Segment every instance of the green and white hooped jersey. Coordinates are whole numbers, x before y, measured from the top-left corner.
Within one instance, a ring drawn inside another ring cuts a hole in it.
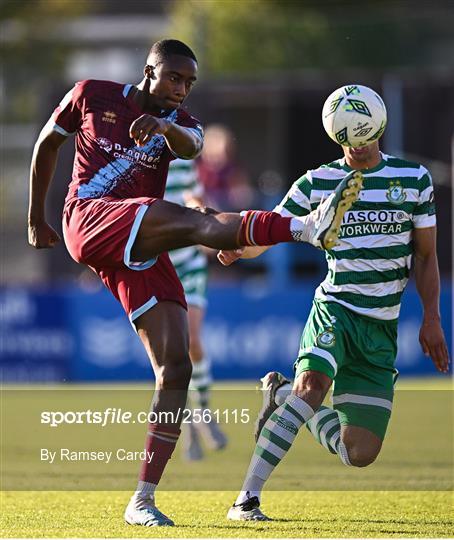
[[[196,246],[189,247],[180,249],[169,252],[170,258],[177,272],[179,278],[182,283],[188,304],[200,307],[204,307],[206,303],[207,259],[203,252]],[[191,160],[176,159],[170,162],[166,188],[164,199],[181,205],[185,206],[187,200],[193,197],[200,197],[203,193],[203,189],[199,183],[195,163]]]
[[[316,291],[315,298],[324,301],[335,301],[357,313],[382,320],[395,320],[399,316],[401,297],[409,278],[413,250],[412,235],[413,228],[435,227],[436,221],[432,179],[426,168],[419,164],[382,154],[382,162],[373,169],[363,170],[364,184],[359,198],[345,215],[341,226],[340,245],[326,253],[329,273]],[[326,198],[351,168],[347,166],[344,158],[309,171],[295,182],[283,200],[274,210],[284,216],[304,216],[317,207],[322,197]]]

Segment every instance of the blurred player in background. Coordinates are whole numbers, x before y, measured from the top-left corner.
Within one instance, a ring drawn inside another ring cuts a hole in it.
[[[203,410],[209,409],[210,388],[212,383],[210,362],[205,353],[201,335],[204,316],[207,302],[206,295],[208,272],[208,262],[207,257],[201,248],[196,245],[169,252],[170,259],[182,284],[188,306],[189,340],[189,354],[192,364],[192,374],[189,386],[189,403],[203,415]],[[165,194],[164,198],[174,203],[193,208],[205,206],[204,199],[204,190],[198,178],[197,167],[193,160],[176,159],[170,163]],[[190,461],[203,459],[203,452],[200,442],[200,434],[209,447],[216,450],[224,448],[227,443],[227,438],[214,420],[209,422],[192,422],[183,426],[183,449],[185,458]]]
[[[440,284],[436,246],[436,221],[432,179],[426,168],[419,164],[383,154],[377,141],[358,148],[343,146],[343,158],[310,171],[296,181],[283,200],[274,210],[284,216],[305,215],[320,203],[321,197],[333,190],[348,172],[361,170],[364,180],[360,197],[345,215],[338,245],[327,253],[328,275],[316,291],[312,308],[302,336],[293,385],[277,372],[270,372],[263,378],[264,402],[256,424],[256,446],[241,492],[226,516],[232,520],[269,520],[260,509],[261,492],[266,481],[290,448],[300,428],[305,425],[321,445],[348,466],[363,467],[370,465],[379,455],[391,413],[394,383],[398,373],[394,366],[397,351],[397,327],[401,298],[409,277],[413,254],[416,284],[424,312],[419,337],[423,352],[432,359],[437,369],[445,374],[448,370],[449,358],[439,313]],[[218,258],[227,266],[239,257],[252,258],[262,254],[267,248],[259,247],[220,253]],[[333,408],[321,405],[333,382]]]
[[[168,526],[174,523],[155,506],[155,491],[177,442],[192,369],[189,353],[188,326],[184,291],[167,254],[170,250],[199,244],[218,249],[230,249],[250,245],[270,245],[281,242],[303,241],[325,248],[336,243],[340,220],[359,193],[360,185],[348,177],[341,184],[337,194],[325,201],[318,211],[301,218],[288,218],[272,212],[250,211],[240,214],[190,209],[163,200],[169,163],[174,158],[194,159],[203,148],[203,131],[199,122],[181,107],[197,79],[198,64],[193,50],[178,40],[161,40],[152,46],[143,70],[143,79],[137,85],[93,80],[80,81],[63,99],[41,132],[33,152],[30,176],[30,197],[28,217],[28,240],[34,248],[53,248],[60,240],[59,234],[47,223],[45,210],[47,192],[54,174],[60,146],[75,133],[75,154],[72,178],[63,211],[63,230],[66,247],[74,260],[91,268],[121,304],[143,344],[152,364],[157,382],[151,409],[158,422],[149,424],[145,449],[154,459],[142,462],[137,489],[126,508],[125,517],[127,523],[146,526]]]
[[[250,183],[246,170],[238,160],[236,140],[232,131],[222,124],[213,124],[206,127],[204,147],[200,156],[197,160],[199,179],[205,190],[205,200],[207,205],[217,209],[228,211],[237,211],[252,207],[254,199],[254,191]]]

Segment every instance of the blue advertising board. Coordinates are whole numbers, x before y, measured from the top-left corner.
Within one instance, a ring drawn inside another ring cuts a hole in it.
[[[24,288],[4,289],[0,291],[2,334],[0,349],[0,365],[4,381],[145,381],[153,379],[152,370],[141,343],[118,303],[103,288],[92,291],[74,287],[69,289],[40,291]],[[311,305],[315,284],[300,283],[285,289],[274,289],[263,282],[255,280],[229,286],[210,287],[209,306],[204,326],[203,338],[207,356],[212,362],[214,378],[220,380],[257,379],[270,370],[279,370],[290,376],[298,350],[300,336]],[[410,285],[404,295],[399,326],[399,348],[397,367],[402,375],[435,375],[436,371],[431,361],[423,355],[418,340],[421,315],[420,301],[414,287]],[[441,308],[445,333],[450,349],[452,341],[451,285],[445,282],[441,298]]]
[[[0,351],[0,370],[1,380],[8,382],[30,381],[34,382],[67,380],[69,373],[70,363],[69,359],[74,358],[74,338],[69,324],[66,318],[67,303],[60,291],[55,290],[26,288],[22,287],[0,288],[0,320],[1,328]]]

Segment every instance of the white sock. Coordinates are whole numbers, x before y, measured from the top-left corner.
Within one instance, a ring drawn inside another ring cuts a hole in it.
[[[154,496],[157,485],[152,483],[139,480],[136,490],[131,498],[136,499],[149,499],[154,500]]]
[[[253,489],[245,491],[241,491],[236,500],[234,505],[238,505],[242,503],[255,496],[260,500],[261,494],[265,481],[264,481],[257,477],[252,478],[252,482],[256,481],[256,488],[254,491]]]
[[[313,235],[314,228],[306,225],[304,218],[305,217],[292,218],[290,222],[290,231],[294,240],[297,241],[302,241],[310,243]]]
[[[284,403],[278,407],[266,422],[258,439],[242,488],[242,493],[251,492],[260,499],[261,492],[265,483],[275,468],[287,452],[294,440],[301,426],[305,424],[313,415],[314,411],[305,401],[294,394],[290,394],[286,399]],[[240,494],[237,500],[241,500],[245,496]]]

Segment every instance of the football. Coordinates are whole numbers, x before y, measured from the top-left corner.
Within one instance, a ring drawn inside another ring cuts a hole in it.
[[[374,91],[366,86],[356,85],[347,85],[335,90],[325,101],[322,112],[322,120],[324,128],[330,138],[342,146],[357,147],[365,146],[379,139],[385,130],[387,121],[387,114],[385,105],[381,97]]]

